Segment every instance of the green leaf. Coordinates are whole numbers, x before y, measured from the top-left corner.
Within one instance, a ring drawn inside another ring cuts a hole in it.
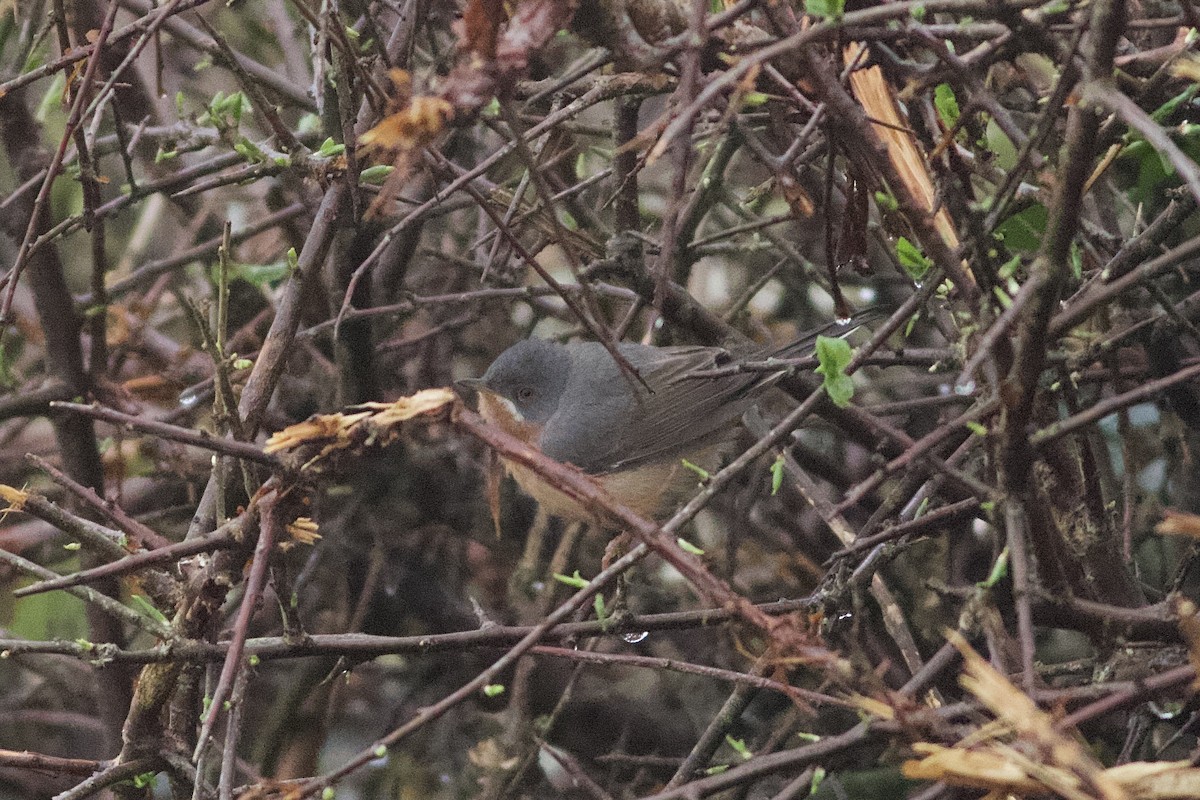
[[[1151,116],[1154,121],[1162,124],[1178,109],[1182,106],[1191,102],[1200,88],[1197,84],[1193,84],[1182,92],[1171,98],[1152,112]]]
[[[996,168],[1005,171],[1012,170],[1016,165],[1018,158],[1018,151],[1015,145],[993,120],[989,119],[984,131],[984,146],[996,156]]]
[[[921,315],[919,311],[912,315],[908,321],[905,328],[904,337],[907,338],[911,336],[916,324],[919,320]]]
[[[569,576],[557,573],[553,573],[553,578],[559,582],[577,589],[581,589],[585,588],[589,585],[590,581],[581,577],[579,571],[575,570],[573,575]]]
[[[1021,266],[1021,256],[1013,256],[1010,260],[1001,265],[997,272],[997,276],[1002,280],[1007,280],[1014,277],[1018,268]]]
[[[805,9],[808,14],[820,18],[839,19],[844,12],[845,0],[805,0]]]
[[[854,388],[852,380],[848,376],[842,375],[831,380],[827,378],[825,382],[826,390],[834,404],[843,408],[848,406],[854,394]]]
[[[395,168],[390,165],[375,165],[362,170],[359,174],[360,182],[373,185],[381,185],[393,173]]]
[[[45,55],[43,51],[37,48],[30,50],[26,59],[18,72],[23,73],[30,72],[41,67],[45,64]],[[7,40],[7,39],[0,40],[0,49]],[[4,31],[4,24],[0,22],[0,31]],[[9,4],[15,13],[16,8],[15,4]],[[1,15],[0,21],[4,19]]]
[[[880,190],[874,193],[874,198],[876,203],[880,210],[886,213],[891,213],[896,211],[899,206],[895,196],[888,192]]]
[[[593,605],[596,616],[602,631],[606,632],[610,621],[610,617],[603,598],[602,594],[597,594],[594,599]]]
[[[286,278],[291,273],[291,267],[287,261],[279,261],[265,264],[251,264],[235,263],[230,265],[229,279],[241,279],[257,287],[276,284]]]
[[[680,548],[686,552],[693,555],[698,556],[704,555],[705,551],[701,548],[693,544],[682,537],[678,537],[676,541]]]
[[[815,350],[819,365],[814,372],[826,376],[842,374],[852,359],[853,352],[848,342],[843,339],[834,337],[818,336],[815,346]]]
[[[45,123],[52,112],[56,109],[61,108],[63,99],[63,92],[65,85],[64,73],[58,71],[41,98],[34,115],[36,120],[40,123]]]
[[[238,91],[231,94],[212,106],[216,113],[231,122],[233,127],[238,126],[244,113],[251,110],[250,102],[243,92]]]
[[[810,785],[809,794],[810,796],[815,795],[826,776],[826,769],[818,765],[814,770]]]
[[[506,688],[503,684],[488,684],[483,687],[482,691],[485,696],[490,698],[498,696],[505,692]]]
[[[953,89],[949,84],[943,83],[935,87],[934,100],[934,105],[944,125],[948,128],[953,128],[957,123],[960,117],[960,109]]]
[[[901,265],[914,281],[921,281],[932,266],[932,262],[911,242],[907,238],[900,236],[896,244],[896,253]]]
[[[129,597],[130,604],[142,613],[164,624],[169,624],[169,622],[162,612],[145,597],[142,595],[134,594]]]
[[[74,596],[59,592],[37,594],[11,602],[6,601],[0,609],[3,613],[0,623],[5,629],[7,637],[39,641],[44,641],[56,639],[77,640],[85,638],[88,633],[85,603]],[[78,558],[73,556],[54,566],[60,571],[74,571],[78,569]],[[29,581],[22,581],[20,585],[28,585]]]
[[[838,407],[846,407],[855,393],[852,379],[845,373],[845,369],[851,360],[853,351],[848,343],[841,339],[819,336],[816,343],[816,354],[820,364],[815,371],[823,376],[824,388],[831,399]]]
[[[726,733],[725,739],[726,743],[744,760],[749,760],[754,756],[746,745],[744,740],[735,738]]]
[[[770,469],[772,478],[771,483],[771,495],[776,496],[783,483],[785,462],[785,456],[781,453],[776,458],[772,464]]]
[[[135,775],[132,780],[133,786],[138,789],[144,789],[150,787],[154,782],[157,776],[156,772],[150,771]]]
[[[198,120],[200,124],[205,125],[211,124],[221,130],[236,130],[239,126],[243,114],[251,108],[249,101],[242,92],[235,92],[227,96],[223,91],[218,91],[211,99],[205,112]]]
[[[971,420],[965,423],[965,426],[973,433],[982,437],[988,435],[988,428],[980,422]]]
[[[1007,547],[1005,547],[995,561],[987,579],[977,584],[980,589],[990,589],[1007,576],[1007,572],[1008,556],[1009,552]]]
[[[241,155],[248,163],[255,164],[262,163],[267,160],[267,154],[251,141],[244,136],[240,136],[238,141],[234,143],[234,150]]]
[[[742,98],[742,103],[744,108],[755,108],[766,104],[770,99],[770,95],[762,92],[752,91],[746,93]]]
[[[681,464],[687,469],[697,474],[701,481],[708,481],[710,478],[710,473],[703,468],[693,463],[686,459],[681,459]]]
[[[1020,253],[1035,253],[1040,247],[1048,216],[1047,208],[1041,204],[1035,204],[1009,217],[997,226],[996,231],[1010,251]]]
[[[930,498],[926,495],[922,500],[917,509],[913,514],[913,520],[918,519],[925,514],[930,504]]]
[[[1012,298],[1001,286],[993,286],[993,293],[999,303],[1003,309],[1009,308],[1012,304]]]
[[[345,145],[337,142],[328,136],[322,143],[317,151],[317,155],[324,158],[330,158],[341,155],[345,152]]]

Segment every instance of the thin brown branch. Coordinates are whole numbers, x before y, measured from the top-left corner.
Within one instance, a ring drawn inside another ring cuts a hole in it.
[[[231,439],[213,437],[204,431],[198,432],[178,426],[128,414],[100,406],[56,401],[51,403],[52,408],[121,426],[127,430],[134,430],[245,460],[270,466],[278,465],[276,459],[266,454],[256,445]]]

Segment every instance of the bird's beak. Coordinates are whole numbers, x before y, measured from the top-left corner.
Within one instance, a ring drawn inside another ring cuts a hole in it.
[[[466,389],[472,389],[478,392],[488,391],[488,388],[482,378],[466,378],[455,382],[455,387],[461,390]]]

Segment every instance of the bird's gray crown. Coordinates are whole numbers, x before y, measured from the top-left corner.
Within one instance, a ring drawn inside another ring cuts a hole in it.
[[[570,372],[571,360],[566,347],[560,344],[540,339],[531,338],[517,343],[502,353],[491,365],[482,377],[483,384],[488,390],[509,400],[526,421],[543,425],[556,411]]]

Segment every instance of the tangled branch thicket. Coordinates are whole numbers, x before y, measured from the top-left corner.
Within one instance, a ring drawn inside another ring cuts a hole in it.
[[[172,797],[785,798],[1200,798],[1198,573],[1200,402],[1200,257],[1197,11],[1188,0],[1135,4],[1120,0],[807,0],[514,0],[214,3],[207,0],[0,0],[0,255],[0,495],[0,798]],[[781,342],[870,308],[848,346],[772,363],[730,361],[722,370],[786,371],[719,472],[697,476],[696,497],[668,520],[641,519],[572,466],[553,462],[485,423],[449,388],[525,336],[718,345]],[[600,522],[586,527],[548,517],[497,472],[503,454],[583,503]]]

